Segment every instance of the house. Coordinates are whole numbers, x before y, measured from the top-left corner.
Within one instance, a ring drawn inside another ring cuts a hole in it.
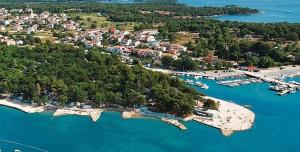
[[[121,44],[124,45],[128,46],[132,44],[132,39],[127,39],[125,38],[121,40]]]
[[[156,55],[154,50],[146,49],[134,49],[134,50],[136,53],[138,57],[155,56]]]
[[[133,41],[132,44],[132,46],[136,47],[140,45],[142,43],[139,41]]]
[[[6,30],[5,26],[0,26],[0,32],[5,32]]]
[[[17,40],[16,43],[16,45],[23,45],[25,43],[21,40]]]
[[[166,53],[162,53],[160,57],[161,58],[166,56],[170,56],[171,57],[175,60],[179,59],[178,58],[178,56],[176,55]]]
[[[11,21],[9,20],[3,20],[2,22],[4,25],[5,26],[9,25]]]
[[[16,41],[15,41],[11,39],[7,39],[2,42],[6,43],[8,46],[12,45],[16,45]]]
[[[186,52],[187,51],[187,47],[184,46],[179,44],[171,44],[170,47],[170,49],[174,49],[178,50],[182,52]]]
[[[63,24],[63,28],[69,31],[73,31],[76,30],[77,23],[73,21],[68,21],[67,23]]]
[[[127,47],[121,46],[113,46],[115,47],[110,47],[109,46],[108,51],[114,54],[120,54],[124,56],[128,56],[132,53],[132,49]]]
[[[85,43],[85,47],[88,49],[94,47],[102,47],[101,41],[86,41]]]
[[[146,29],[142,30],[140,34],[143,35],[155,35],[159,34],[158,30],[156,29]]]
[[[168,51],[169,50],[174,49],[179,51],[180,52],[186,52],[187,51],[187,47],[184,46],[179,44],[172,44],[168,42],[163,42],[165,43],[161,43],[161,46],[166,47]]]
[[[23,29],[23,28],[20,24],[16,24],[13,28],[13,31],[18,32],[22,31]]]
[[[35,25],[32,26],[27,29],[27,34],[31,34],[32,32],[36,32],[38,27],[39,26],[35,24]]]
[[[45,11],[40,14],[40,18],[45,19],[47,19],[50,15],[51,14],[47,11]]]
[[[209,62],[207,63],[211,63],[219,59],[217,58],[219,57],[212,55],[214,54],[208,54],[205,58],[204,56],[204,61]]]

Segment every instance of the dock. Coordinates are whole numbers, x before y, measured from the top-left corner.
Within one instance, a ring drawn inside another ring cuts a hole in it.
[[[233,80],[221,81],[217,82],[217,84],[223,85],[231,87],[236,87],[241,85],[245,85],[253,83],[259,83],[264,82],[260,79],[256,78],[250,78],[246,79],[237,79]]]
[[[177,120],[176,119],[162,118],[161,119],[162,121],[167,122],[167,123],[175,126],[182,130],[186,130],[187,128],[181,123]]]
[[[276,94],[281,96],[290,93],[295,93],[297,89],[298,91],[300,88],[300,84],[297,82],[289,81],[291,82],[286,82],[277,78],[265,76],[251,72],[245,72],[245,73],[247,76],[256,78],[266,82],[274,84],[270,87],[270,91],[271,90],[279,92]]]

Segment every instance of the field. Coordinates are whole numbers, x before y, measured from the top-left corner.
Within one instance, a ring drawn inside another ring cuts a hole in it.
[[[195,42],[195,38],[196,38],[194,34],[190,33],[179,33],[179,32],[175,34],[177,35],[176,42],[177,44],[181,44],[182,45],[187,43],[190,42],[194,43]]]
[[[41,39],[42,43],[44,43],[48,41],[52,42],[56,40],[55,36],[54,38],[51,31],[37,31],[34,35],[34,37],[37,37]]]
[[[70,16],[72,18],[76,18],[78,15],[81,19],[82,20],[78,21],[84,25],[84,27],[88,28],[92,25],[91,24],[95,22],[96,26],[99,28],[120,27],[119,28],[127,30],[133,30],[133,28],[135,24],[134,22],[114,22],[109,21],[106,17],[99,15],[95,13],[69,13],[68,16]]]

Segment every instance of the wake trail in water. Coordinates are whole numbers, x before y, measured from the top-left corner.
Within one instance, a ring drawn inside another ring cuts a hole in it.
[[[43,149],[28,145],[16,142],[3,139],[0,138],[0,141],[7,143],[13,144],[21,146],[28,148],[34,149],[40,151],[44,152],[48,152],[48,151]]]

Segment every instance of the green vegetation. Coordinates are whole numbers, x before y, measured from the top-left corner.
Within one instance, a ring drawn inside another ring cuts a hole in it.
[[[107,107],[120,105],[126,107],[134,107],[142,105],[153,105],[152,108],[157,111],[175,114],[179,116],[191,114],[194,109],[194,100],[200,98],[201,94],[186,86],[185,83],[176,78],[172,78],[168,75],[147,70],[139,65],[131,67],[122,63],[117,56],[112,56],[104,54],[96,50],[91,50],[87,52],[80,48],[75,48],[72,46],[60,44],[56,45],[43,44],[32,47],[21,47],[0,45],[0,89],[1,93],[10,93],[16,96],[21,96],[26,100],[41,104],[50,101],[55,101],[61,104],[73,102],[82,102],[91,104],[95,107],[100,106],[107,106]]]
[[[117,27],[118,29],[133,30],[135,23],[133,22],[114,22],[107,20],[107,17],[103,16],[99,15],[101,14],[91,13],[68,13],[68,17],[69,15],[74,21],[78,21],[79,22],[81,26],[88,28],[96,28],[96,27],[100,28],[104,28]]]
[[[218,110],[219,108],[219,102],[215,101],[211,99],[208,99],[204,101],[203,107],[207,109]]]
[[[240,64],[262,67],[278,66],[288,64],[299,64],[297,59],[300,58],[300,48],[298,44],[300,32],[300,28],[299,24],[279,23],[272,24],[254,23],[249,23],[231,22],[227,21],[223,22],[209,19],[189,19],[183,20],[179,19],[168,22],[165,26],[160,27],[160,31],[165,31],[162,33],[172,33],[181,31],[185,31],[193,33],[199,33],[199,38],[192,43],[187,43],[188,50],[192,50],[191,56],[196,57],[204,57],[212,52],[220,58],[228,60],[234,60],[240,62]]]

